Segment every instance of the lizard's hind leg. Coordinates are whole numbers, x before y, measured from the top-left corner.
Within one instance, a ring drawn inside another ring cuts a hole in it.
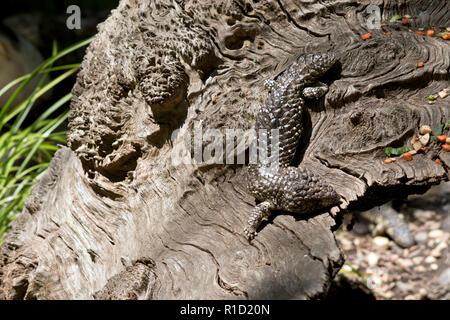
[[[256,174],[251,174],[249,182],[250,186],[250,190],[258,199],[263,201],[255,207],[251,213],[246,227],[244,231],[245,236],[250,240],[254,238],[256,232],[262,221],[267,220],[273,209],[284,210],[294,213],[301,214],[327,208],[338,204],[340,200],[340,196],[335,192],[333,188],[324,182],[317,176],[306,168],[289,166],[280,168],[275,172],[263,167],[256,171]]]
[[[248,226],[244,229],[244,233],[248,240],[252,240],[255,236],[256,235],[256,231],[262,222],[262,221],[267,220],[271,213],[270,211],[272,207],[272,205],[269,201],[265,201],[254,207],[254,208],[250,215],[247,225]]]

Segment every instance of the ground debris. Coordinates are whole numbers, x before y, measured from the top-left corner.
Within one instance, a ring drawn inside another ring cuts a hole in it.
[[[356,224],[353,229],[358,232],[339,230],[335,233],[345,256],[346,263],[337,276],[337,283],[343,283],[342,277],[350,278],[352,282],[358,282],[372,293],[378,299],[412,300],[423,299],[450,299],[450,256],[449,252],[450,236],[447,224],[450,219],[450,214],[447,203],[432,204],[426,193],[421,207],[419,198],[415,196],[413,201],[404,205],[402,211],[417,244],[409,248],[401,248],[393,241],[385,237],[372,237],[367,229]],[[446,195],[450,188],[450,182],[440,186],[440,192]],[[433,195],[437,191],[431,190],[429,194]],[[352,287],[358,287],[354,283]],[[365,233],[360,230],[367,230]]]

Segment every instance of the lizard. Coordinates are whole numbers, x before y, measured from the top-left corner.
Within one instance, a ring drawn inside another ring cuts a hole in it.
[[[387,204],[380,207],[378,213],[374,210],[359,213],[359,216],[375,225],[371,228],[372,236],[383,235],[387,235],[398,245],[404,248],[408,248],[414,245],[415,241],[408,224],[400,213],[393,209],[391,205]]]
[[[254,238],[261,223],[269,218],[272,210],[283,210],[300,214],[308,213],[338,204],[341,198],[334,189],[325,183],[316,175],[307,168],[290,166],[304,130],[302,120],[307,108],[307,99],[318,99],[326,94],[328,86],[318,80],[338,61],[333,53],[318,53],[299,56],[285,71],[273,80],[266,80],[265,85],[269,92],[266,102],[259,109],[255,118],[255,125],[257,149],[259,157],[255,163],[249,163],[247,170],[247,187],[250,192],[260,203],[256,205],[250,215],[243,233],[249,241]],[[278,141],[271,145],[273,134],[273,129],[278,130]],[[266,157],[260,156],[267,153]]]

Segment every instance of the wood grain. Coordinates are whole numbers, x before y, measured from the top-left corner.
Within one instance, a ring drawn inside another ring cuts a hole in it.
[[[450,19],[450,10],[446,1],[359,1],[353,0],[315,1],[272,0],[262,1],[171,1],[165,0],[145,1],[123,0],[99,28],[99,32],[87,51],[73,93],[70,120],[69,148],[60,148],[46,175],[33,190],[24,210],[9,232],[1,248],[0,273],[0,297],[4,299],[312,299],[325,296],[332,279],[344,261],[333,234],[346,210],[364,209],[413,193],[419,193],[449,177],[449,155],[443,152],[415,156],[412,162],[401,160],[389,165],[383,163],[385,147],[405,146],[423,123],[434,127],[450,118],[450,100],[440,99],[433,105],[427,104],[427,96],[449,86],[450,45],[442,39],[419,36],[408,29],[444,26]],[[316,172],[342,196],[342,204],[330,211],[303,216],[281,213],[267,223],[250,245],[241,233],[255,201],[246,190],[244,165],[173,165],[175,150],[186,147],[184,138],[200,124],[205,128],[246,130],[253,127],[254,115],[267,96],[263,83],[281,72],[300,54],[329,50],[336,51],[340,64],[326,76],[331,89],[324,99],[312,105],[307,122],[306,147],[299,151],[296,161]],[[409,26],[387,26],[380,30],[367,30],[368,4],[379,5],[385,22],[397,13],[414,16]],[[181,129],[173,143],[169,143],[172,132]],[[373,37],[363,41],[360,36],[370,31]],[[445,166],[435,164],[434,157],[439,157]],[[416,67],[419,60],[424,62],[424,68]]]

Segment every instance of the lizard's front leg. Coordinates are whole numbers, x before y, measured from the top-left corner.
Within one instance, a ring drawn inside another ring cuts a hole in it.
[[[303,89],[302,93],[303,97],[307,98],[308,99],[314,99],[316,100],[320,98],[326,94],[328,90],[328,86],[320,81],[316,81],[311,85],[309,85]]]

